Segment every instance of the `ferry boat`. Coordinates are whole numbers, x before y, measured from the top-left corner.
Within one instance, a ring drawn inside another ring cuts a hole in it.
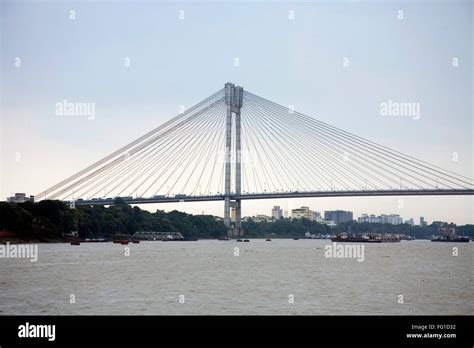
[[[466,236],[459,236],[453,235],[455,236],[437,236],[432,238],[431,241],[434,242],[463,242],[468,243],[470,240],[470,238]]]
[[[411,241],[415,240],[415,237],[408,235],[400,235],[400,239],[406,241]]]
[[[397,235],[379,235],[381,234],[375,235],[376,234],[353,235],[349,236],[346,232],[341,234],[332,236],[331,239],[332,242],[341,242],[364,243],[381,243],[400,242],[400,237]]]
[[[113,240],[114,245],[115,244],[119,244],[126,245],[131,241],[127,239],[116,239],[118,240]]]
[[[95,243],[104,242],[108,242],[108,240],[104,238],[87,238],[81,242],[88,243]]]

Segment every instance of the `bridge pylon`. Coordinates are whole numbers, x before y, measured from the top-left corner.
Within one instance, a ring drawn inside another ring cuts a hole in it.
[[[241,225],[241,203],[240,199],[232,199],[232,189],[231,184],[232,174],[232,170],[235,170],[234,174],[235,182],[234,191],[236,195],[240,195],[241,191],[241,109],[243,102],[243,87],[235,85],[229,82],[225,84],[225,102],[227,107],[226,114],[226,148],[225,152],[226,156],[225,169],[225,193],[224,212],[224,224],[227,229],[228,238],[243,236],[243,231]],[[232,136],[234,123],[235,125],[235,149],[232,148]],[[231,208],[235,213],[235,222],[231,218]],[[234,150],[234,156],[231,155]],[[234,163],[231,162],[234,157]]]

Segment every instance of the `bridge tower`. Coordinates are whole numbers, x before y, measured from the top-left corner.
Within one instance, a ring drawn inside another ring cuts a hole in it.
[[[227,106],[226,117],[226,143],[225,184],[224,224],[227,229],[228,237],[238,237],[243,235],[243,231],[241,227],[241,199],[231,199],[232,191],[231,185],[232,171],[232,157],[236,160],[234,164],[235,172],[235,194],[240,196],[241,190],[241,109],[243,102],[243,88],[229,82],[225,84],[225,102]],[[235,155],[232,156],[232,143],[233,124],[235,124]],[[231,209],[235,210],[235,222],[231,221]],[[234,119],[233,123],[233,115],[235,115]]]

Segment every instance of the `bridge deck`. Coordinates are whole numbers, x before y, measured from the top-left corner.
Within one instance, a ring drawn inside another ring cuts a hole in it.
[[[339,197],[381,196],[428,196],[451,195],[474,195],[474,190],[464,189],[449,190],[445,189],[431,190],[383,190],[337,191],[291,192],[260,193],[256,194],[250,194],[230,195],[231,199],[245,200],[268,199],[297,198]],[[172,196],[168,197],[132,198],[133,199],[122,198],[123,201],[128,204],[166,203],[187,202],[218,201],[225,199],[225,195],[196,196],[176,197]],[[75,201],[75,205],[114,205],[114,199],[94,199],[92,200],[79,200]]]

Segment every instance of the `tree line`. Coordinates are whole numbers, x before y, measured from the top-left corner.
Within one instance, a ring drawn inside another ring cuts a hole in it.
[[[242,228],[244,229],[246,237],[264,237],[268,238],[272,237],[289,238],[303,238],[308,231],[311,234],[331,234],[332,232],[331,228],[327,225],[306,219],[286,219],[282,218],[272,221],[263,221],[257,222],[251,219],[242,222]]]
[[[186,238],[221,238],[227,234],[222,220],[210,215],[194,215],[176,211],[166,212],[159,210],[152,212],[125,204],[121,199],[117,199],[112,206],[78,206],[72,208],[66,203],[55,200],[46,200],[35,203],[27,202],[18,204],[5,202],[0,202],[0,231],[4,230],[14,232],[20,239],[59,239],[73,231],[77,231],[80,238],[110,238],[121,235],[131,235],[138,231],[179,232]],[[277,220],[257,222],[251,219],[241,222],[247,238],[303,238],[307,232],[313,235],[323,235],[347,232],[358,234],[369,232],[387,234],[404,234],[420,239],[427,239],[434,235],[438,235],[438,227],[455,227],[458,235],[474,237],[474,225],[457,226],[453,223],[435,222],[426,226],[411,226],[407,224],[395,225],[385,224],[349,222],[332,227],[305,219],[281,219]]]
[[[155,213],[125,204],[119,199],[110,207],[98,206],[77,206],[71,209],[67,203],[55,200],[46,200],[35,203],[29,202],[17,204],[4,202],[0,202],[0,230],[14,232],[19,238],[28,239],[59,239],[73,231],[77,231],[80,238],[112,238],[119,235],[131,235],[138,231],[179,232],[186,238],[218,238],[225,235],[226,231],[222,222],[216,220],[215,216],[205,215],[194,215],[181,212],[175,210],[167,213],[159,209]]]

